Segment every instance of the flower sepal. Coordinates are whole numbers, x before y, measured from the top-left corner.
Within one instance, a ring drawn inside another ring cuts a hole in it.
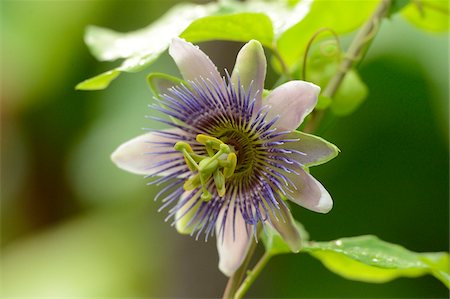
[[[292,223],[291,221],[286,224],[290,226],[289,230],[295,230],[299,237],[295,239],[288,239],[282,236],[279,231],[274,226],[270,225],[265,225],[264,229],[261,233],[261,237],[260,237],[263,242],[266,252],[271,255],[275,255],[291,253],[298,253],[301,249],[303,243],[309,241],[309,235],[302,224],[292,219]]]
[[[160,98],[161,95],[168,92],[167,91],[168,89],[174,86],[180,85],[181,84],[188,85],[186,81],[176,77],[163,73],[150,73],[147,77],[147,82],[151,91],[156,98]]]

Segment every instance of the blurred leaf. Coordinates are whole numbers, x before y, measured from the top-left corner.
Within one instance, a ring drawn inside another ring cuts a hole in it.
[[[448,253],[416,253],[408,250],[398,245],[385,242],[374,236],[363,236],[348,238],[344,238],[331,242],[309,242],[304,245],[303,251],[309,252],[313,256],[320,260],[329,270],[348,279],[376,283],[380,283],[389,281],[399,277],[416,277],[427,274],[433,275],[448,285],[448,281],[445,280],[448,275]]]
[[[85,41],[94,56],[101,61],[112,61],[120,58],[125,59],[122,64],[113,71],[117,72],[136,72],[148,66],[166,50],[173,38],[180,35],[190,41],[195,42],[214,40],[246,41],[256,39],[269,48],[273,47],[274,36],[279,36],[285,31],[301,21],[309,11],[310,1],[302,1],[295,5],[286,1],[269,2],[260,0],[244,2],[230,0],[202,5],[186,4],[180,4],[174,7],[158,20],[145,28],[130,33],[120,33],[109,29],[92,26],[88,27],[85,37]],[[93,81],[88,80],[77,86],[78,89],[85,89],[89,90],[106,88],[113,78],[101,74],[100,79],[94,76]]]
[[[149,235],[158,235],[157,230],[153,230],[149,227],[148,218],[140,206],[133,206],[129,205],[90,214],[73,220],[62,223],[57,227],[17,242],[8,247],[2,254],[2,290],[2,298],[89,298],[112,297],[142,297],[148,287],[153,288],[164,285],[159,274],[166,265],[160,259],[156,258],[163,248],[154,244],[150,241]]]
[[[312,82],[318,85],[323,89],[327,86],[328,82],[336,72],[342,57],[344,55],[337,46],[336,41],[325,41],[315,45],[310,48],[306,62],[302,67],[297,70],[303,74],[296,74],[296,76],[308,81]],[[306,69],[302,70],[304,66]]]
[[[87,80],[76,88],[89,90],[106,88],[113,79],[117,77],[119,73],[123,71],[130,72],[136,72],[146,67],[162,54],[167,48],[172,39],[180,34],[192,21],[201,17],[206,16],[217,10],[217,4],[213,3],[208,5],[180,4],[175,6],[159,19],[147,27],[133,32],[125,33],[120,33],[109,29],[92,26],[88,27],[85,36],[85,41],[92,53],[98,60],[105,61],[110,61],[125,57],[124,63],[116,69],[105,74],[113,72],[115,76],[105,76],[103,74]]]
[[[360,106],[367,96],[368,90],[366,86],[356,71],[357,70],[350,70],[344,78],[331,102],[330,108],[333,113],[338,116],[345,116],[350,114],[356,110]]]
[[[391,16],[399,12],[410,3],[410,0],[393,0],[389,9],[388,16]]]
[[[329,107],[332,101],[331,98],[321,95],[319,95],[317,105],[316,103],[315,109],[320,110],[321,110],[325,109]]]
[[[290,68],[294,66],[300,62],[308,42],[314,34],[320,29],[325,27],[330,28],[338,34],[350,32],[356,29],[364,23],[370,16],[379,2],[377,1],[334,1],[318,0],[313,2],[310,10],[303,20],[284,32],[277,41],[278,50],[288,66]]]
[[[422,261],[427,264],[432,268],[433,275],[440,280],[450,289],[450,284],[449,261],[449,255],[446,253],[437,253],[425,253],[421,254]]]
[[[345,116],[350,114],[355,111],[367,96],[368,90],[355,69],[348,71],[332,99],[320,95],[316,109],[323,109],[330,108],[335,115],[340,116]],[[306,66],[305,79],[318,85],[324,90],[327,86],[331,78],[336,74],[343,54],[338,49],[335,42],[326,41],[319,44],[310,50],[311,53],[308,58]]]
[[[262,230],[261,238],[265,247],[267,253],[274,255],[289,253],[293,253],[290,247],[276,230],[270,225],[265,225],[263,232]],[[302,243],[309,240],[309,235],[302,224],[294,220],[295,225],[298,230],[300,234]]]
[[[259,13],[264,14],[269,17],[272,22],[275,38],[277,38],[284,32],[302,20],[309,12],[312,1],[303,1],[293,0],[295,1],[283,0],[274,1],[272,0],[249,0],[245,1],[229,0],[219,1],[221,5],[220,10],[220,14],[244,12]]]
[[[433,32],[445,32],[449,30],[449,1],[433,0],[414,0],[403,10],[402,15],[410,22],[421,29]]]
[[[88,26],[85,37],[85,41],[94,56],[101,61],[112,61],[121,58],[141,57],[151,55],[158,55],[166,49],[173,37],[177,36],[194,20],[210,14],[218,9],[216,4],[210,5],[180,4],[175,6],[160,18],[145,28],[136,31],[125,33],[120,33],[109,29],[92,26]]]
[[[275,37],[277,39],[286,31],[304,19],[306,15],[310,12],[312,1],[285,1],[281,0],[277,1],[251,0],[241,3],[243,11],[263,13],[267,15],[272,21]]]
[[[120,71],[116,70],[111,70],[81,82],[80,83],[76,85],[75,89],[80,90],[101,90],[107,88],[110,82],[116,78],[120,73]]]
[[[192,42],[200,42],[210,40],[221,40],[240,41],[245,42],[254,39],[258,40],[264,45],[268,47],[272,47],[273,37],[273,32],[272,23],[267,15],[260,13],[242,13],[238,14],[233,14],[229,15],[204,17],[193,22],[180,36]]]

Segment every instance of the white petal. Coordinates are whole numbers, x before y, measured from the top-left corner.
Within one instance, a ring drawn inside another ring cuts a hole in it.
[[[126,142],[118,147],[112,154],[111,157],[112,161],[120,168],[132,173],[148,175],[153,174],[175,163],[169,161],[176,158],[182,157],[181,153],[173,149],[173,147],[177,140],[154,132],[150,132],[139,136]],[[160,175],[166,175],[186,167],[183,165],[169,169]],[[185,135],[184,131],[177,129],[167,129],[166,132],[180,135],[181,136]],[[157,163],[163,163],[164,161],[168,161],[162,166],[157,166]],[[157,144],[160,142],[167,142],[170,144]]]
[[[217,82],[223,85],[221,76],[216,67],[207,55],[191,43],[187,42],[183,39],[178,38],[174,38],[171,43],[169,49],[169,53],[172,57],[177,65],[184,79],[194,81],[199,78],[210,79],[214,82]]]
[[[303,154],[298,154],[296,153],[290,154],[289,158],[297,161],[303,165],[308,167],[322,164],[336,157],[340,150],[333,144],[319,137],[301,132],[297,131],[294,131],[289,134],[283,137],[283,139],[298,139],[298,142],[290,142],[286,143],[284,147],[288,150],[290,149],[298,151]]]
[[[260,109],[262,102],[262,95],[264,87],[264,82],[266,74],[266,70],[267,64],[266,59],[262,45],[257,40],[252,40],[245,44],[239,52],[236,61],[231,77],[231,81],[237,86],[239,80],[241,87],[242,85],[246,93],[252,86],[251,97],[256,99],[254,108],[256,112]]]
[[[280,117],[275,126],[283,130],[295,130],[302,123],[304,119],[314,108],[317,102],[320,89],[317,85],[303,81],[290,81],[278,87],[271,92],[264,102],[264,104],[270,106],[270,110],[267,119],[270,120],[278,115]]]
[[[221,229],[223,216],[226,208],[222,208],[219,214],[216,225],[216,230],[217,246],[219,257],[219,269],[227,276],[232,276],[234,273],[241,265],[244,260],[251,243],[252,229],[249,228],[248,234],[246,228],[247,226],[239,209],[236,209],[236,214],[234,218],[234,211],[233,204],[230,204],[226,217],[226,221],[223,229]]]
[[[291,196],[289,199],[297,204],[302,206],[310,210],[321,213],[328,213],[332,209],[333,203],[332,199],[330,195],[320,182],[318,182],[315,178],[299,167],[295,167],[294,171],[295,170],[298,174],[291,173],[286,176],[292,181],[296,188],[292,193],[287,193]]]

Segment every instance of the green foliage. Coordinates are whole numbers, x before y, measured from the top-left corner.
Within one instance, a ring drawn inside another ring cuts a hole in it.
[[[277,2],[255,1],[242,2],[232,0],[204,5],[181,4],[174,7],[158,20],[145,28],[130,33],[121,33],[108,29],[92,26],[87,28],[85,39],[86,43],[94,56],[101,61],[110,61],[118,59],[125,59],[121,65],[114,70],[118,72],[133,72],[138,71],[148,66],[166,50],[172,38],[180,35],[190,41],[197,42],[211,40],[247,41],[255,38],[270,49],[273,45],[275,36],[279,36],[302,19],[309,10],[309,6],[301,3],[296,5],[282,1]],[[100,80],[99,88],[105,88],[109,82],[107,76],[100,75],[100,79],[93,78],[94,83]],[[87,85],[78,85],[78,89],[95,89],[95,84]]]
[[[338,116],[345,116],[354,112],[362,103],[368,94],[368,90],[365,84],[360,77],[355,69],[351,69],[346,74],[338,89],[332,99],[323,95],[319,96],[319,100],[316,109],[320,110],[330,108],[333,113]],[[305,76],[305,79],[321,86],[322,91],[326,88],[331,78],[335,75],[338,70],[341,59],[343,54],[334,42],[331,43],[327,41],[319,44],[318,47],[310,51],[312,52],[307,58],[307,62],[304,66],[305,70],[301,69]],[[296,76],[304,77],[299,75]]]
[[[306,252],[318,259],[331,271],[347,279],[373,283],[380,283],[387,282],[400,277],[415,277],[430,274],[442,281],[449,288],[450,277],[448,272],[449,266],[449,257],[448,253],[441,252],[435,253],[416,253],[408,250],[401,246],[383,241],[375,236],[368,235],[341,239],[329,242],[319,242],[309,241],[309,235],[301,224],[296,221],[296,226],[300,233],[302,241],[302,247],[301,252]],[[266,226],[261,236],[263,242],[267,253],[271,256],[281,254],[292,253],[288,245],[278,233],[277,231],[270,226]]]
[[[333,113],[338,116],[345,116],[350,114],[354,112],[362,103],[368,94],[368,90],[366,86],[358,74],[356,70],[350,70],[345,76],[331,102],[330,108]]]
[[[406,6],[410,3],[410,0],[393,0],[388,14],[390,16],[398,12],[399,12]]]
[[[100,61],[112,61],[118,59],[124,59],[123,63],[115,69],[78,84],[77,89],[90,90],[103,89],[122,72],[137,72],[148,66],[166,50],[172,38],[180,35],[189,41],[196,42],[214,40],[247,41],[253,39],[259,40],[266,47],[272,49],[277,48],[287,67],[291,69],[300,63],[309,40],[318,30],[329,28],[337,34],[344,34],[355,30],[367,20],[378,3],[377,1],[345,2],[317,0],[313,2],[295,1],[279,1],[275,2],[259,0],[248,1],[243,3],[235,0],[227,0],[203,5],[181,4],[175,6],[159,19],[145,28],[133,32],[121,33],[109,29],[92,26],[87,27],[85,41],[94,56]],[[404,12],[405,17],[415,24],[428,30],[439,31],[448,30],[448,7],[437,1],[421,1],[419,8],[413,6],[415,2],[408,5]],[[407,0],[398,0],[393,2],[390,14],[400,11],[406,4]],[[280,69],[276,62],[275,69]]]
[[[449,29],[449,2],[440,0],[417,0],[412,2],[403,10],[402,14],[407,20],[419,28],[427,31],[436,32],[447,32]]]
[[[331,105],[332,99],[328,97],[321,95],[319,95],[317,104],[316,105],[315,109],[318,110],[322,110],[326,109]]]
[[[115,70],[111,70],[81,82],[74,87],[78,90],[101,90],[107,88],[110,82],[119,76],[120,72],[121,71]]]
[[[125,33],[120,33],[109,29],[93,26],[89,26],[86,31],[85,37],[85,41],[93,55],[100,61],[112,61],[118,59],[125,59],[121,65],[112,71],[116,76],[105,76],[108,72],[88,80],[77,86],[77,89],[84,89],[89,90],[106,88],[111,81],[118,76],[120,72],[136,72],[148,66],[166,50],[173,37],[178,36],[193,21],[197,19],[211,14],[218,10],[216,4],[201,5],[185,4],[175,6],[159,19],[145,28],[133,32]]]
[[[210,16],[193,21],[189,26],[180,36],[192,42],[198,42],[214,40],[247,41],[253,39],[260,41],[265,46],[270,47],[273,39],[273,30],[271,21],[267,15],[260,13],[237,13],[239,14],[234,14],[219,16]]]
[[[449,282],[448,277],[448,253],[416,253],[408,250],[398,245],[385,242],[374,236],[363,236],[348,238],[344,238],[330,242],[309,242],[303,246],[303,250],[320,260],[329,270],[349,279],[367,282],[378,283],[386,282],[399,277],[415,277],[427,274],[432,274],[448,286]]]
[[[332,1],[321,0],[314,1],[309,12],[303,20],[282,34],[277,41],[277,47],[286,64],[291,68],[299,64],[302,60],[308,42],[317,31],[323,28],[330,28],[338,34],[348,33],[356,29],[366,21],[373,11],[378,3],[377,1]]]

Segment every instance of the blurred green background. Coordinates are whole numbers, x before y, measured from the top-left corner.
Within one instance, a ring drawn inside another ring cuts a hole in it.
[[[149,24],[177,2],[170,1],[1,1],[1,16],[1,295],[5,298],[17,297],[90,298],[125,297],[158,298],[189,297],[220,297],[227,279],[216,269],[218,260],[214,239],[206,243],[179,234],[164,221],[165,212],[157,213],[160,204],[152,201],[155,188],[145,186],[146,180],[117,169],[109,160],[110,153],[121,143],[142,132],[141,128],[155,125],[144,118],[152,96],[146,85],[145,76],[152,71],[177,74],[176,67],[166,53],[146,72],[122,75],[106,91],[88,92],[75,91],[74,87],[78,82],[109,69],[115,64],[95,62],[82,41],[85,26],[92,24],[122,31],[134,30]],[[342,152],[335,160],[311,170],[333,195],[335,206],[329,215],[319,215],[295,206],[292,213],[306,226],[314,240],[327,240],[364,234],[375,234],[387,241],[400,244],[414,251],[447,251],[449,246],[448,63],[448,36],[426,33],[413,27],[398,16],[384,23],[365,60],[360,66],[361,75],[369,87],[370,96],[358,111],[351,116],[335,121],[321,135],[338,146]],[[307,255],[287,255],[274,258],[249,292],[250,297],[367,298],[427,298],[448,297],[448,291],[440,282],[429,276],[416,279],[400,279],[380,285],[348,281],[328,271],[316,260]],[[200,45],[219,66],[231,69],[239,44],[208,43]]]

